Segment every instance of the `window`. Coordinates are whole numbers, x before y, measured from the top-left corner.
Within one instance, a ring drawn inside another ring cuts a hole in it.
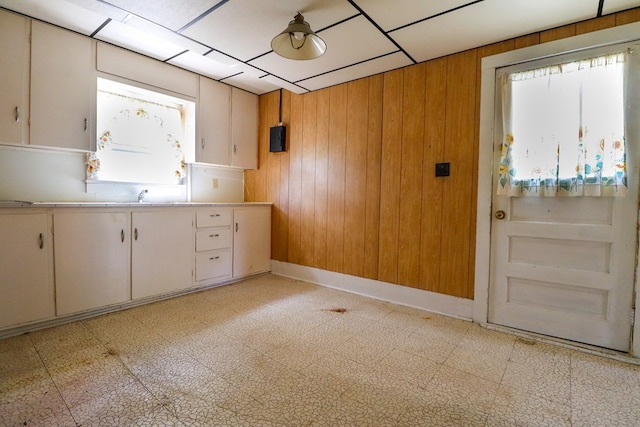
[[[185,173],[185,163],[194,159],[195,123],[195,102],[104,79],[98,77],[97,106],[97,132],[96,152],[90,156],[88,163],[88,178],[103,181],[161,184],[182,184]]]
[[[576,196],[617,196],[626,194],[625,115],[624,89],[627,52],[604,55],[515,72],[505,72],[498,76],[502,96],[503,140],[498,183],[498,194],[512,196],[530,195],[553,196],[559,195]]]

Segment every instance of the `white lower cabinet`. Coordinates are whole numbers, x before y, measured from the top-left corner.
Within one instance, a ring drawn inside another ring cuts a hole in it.
[[[132,245],[132,298],[137,299],[184,289],[190,287],[193,282],[193,214],[191,210],[179,211],[135,212],[132,215],[133,238]]]
[[[128,303],[135,300],[177,292],[195,286],[208,286],[264,272],[270,271],[271,221],[271,205],[231,206],[216,207],[143,209],[139,208],[54,208],[43,213],[0,213],[0,331],[31,323]]]
[[[195,262],[196,266],[195,281],[199,284],[216,283],[231,278],[232,272],[232,253],[233,239],[231,228],[233,209],[226,207],[218,208],[203,208],[198,210],[196,214],[196,251]]]
[[[0,329],[40,320],[51,318],[55,316],[54,302],[53,264],[50,214],[10,214],[0,215],[0,274]]]
[[[58,316],[84,311],[127,301],[131,299],[130,284],[130,242],[131,217],[129,212],[62,212],[53,214],[54,226],[56,303],[56,311]]]
[[[251,207],[234,209],[233,275],[234,278],[242,277],[271,270],[271,206],[260,206],[256,207]]]

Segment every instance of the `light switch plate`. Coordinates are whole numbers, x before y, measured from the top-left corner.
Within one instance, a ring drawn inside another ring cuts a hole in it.
[[[435,176],[438,177],[443,177],[450,176],[450,163],[446,162],[447,163],[436,163],[435,168]]]

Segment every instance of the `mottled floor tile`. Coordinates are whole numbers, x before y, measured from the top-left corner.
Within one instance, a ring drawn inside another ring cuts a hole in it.
[[[248,426],[252,427],[309,426],[640,426],[640,367],[479,327],[472,323],[277,276],[266,275],[244,281],[0,341],[0,426]]]
[[[577,383],[572,384],[571,402],[572,412],[572,426],[621,426],[628,427],[640,425],[640,395],[636,392],[632,393],[621,390],[613,390],[592,385],[588,385]]]
[[[497,394],[497,396],[487,421],[487,426],[546,426],[550,427],[561,426],[571,426],[571,407],[569,402],[563,403],[553,400],[549,400],[539,395],[531,394],[519,389],[511,389],[507,387],[501,387]]]

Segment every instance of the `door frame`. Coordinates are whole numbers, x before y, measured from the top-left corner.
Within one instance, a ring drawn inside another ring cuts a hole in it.
[[[478,169],[478,196],[477,201],[475,266],[473,316],[474,321],[481,324],[488,324],[488,319],[491,258],[491,234],[492,214],[494,125],[496,104],[495,94],[496,90],[495,81],[496,69],[520,63],[593,48],[608,45],[640,40],[640,22],[638,22],[515,50],[483,58],[481,69],[481,88]],[[640,290],[638,280],[640,269],[636,263],[636,280],[634,284],[635,302],[635,312],[634,325],[640,325]],[[633,327],[631,351],[633,357],[640,357],[640,327]],[[640,231],[636,238],[640,239]]]

